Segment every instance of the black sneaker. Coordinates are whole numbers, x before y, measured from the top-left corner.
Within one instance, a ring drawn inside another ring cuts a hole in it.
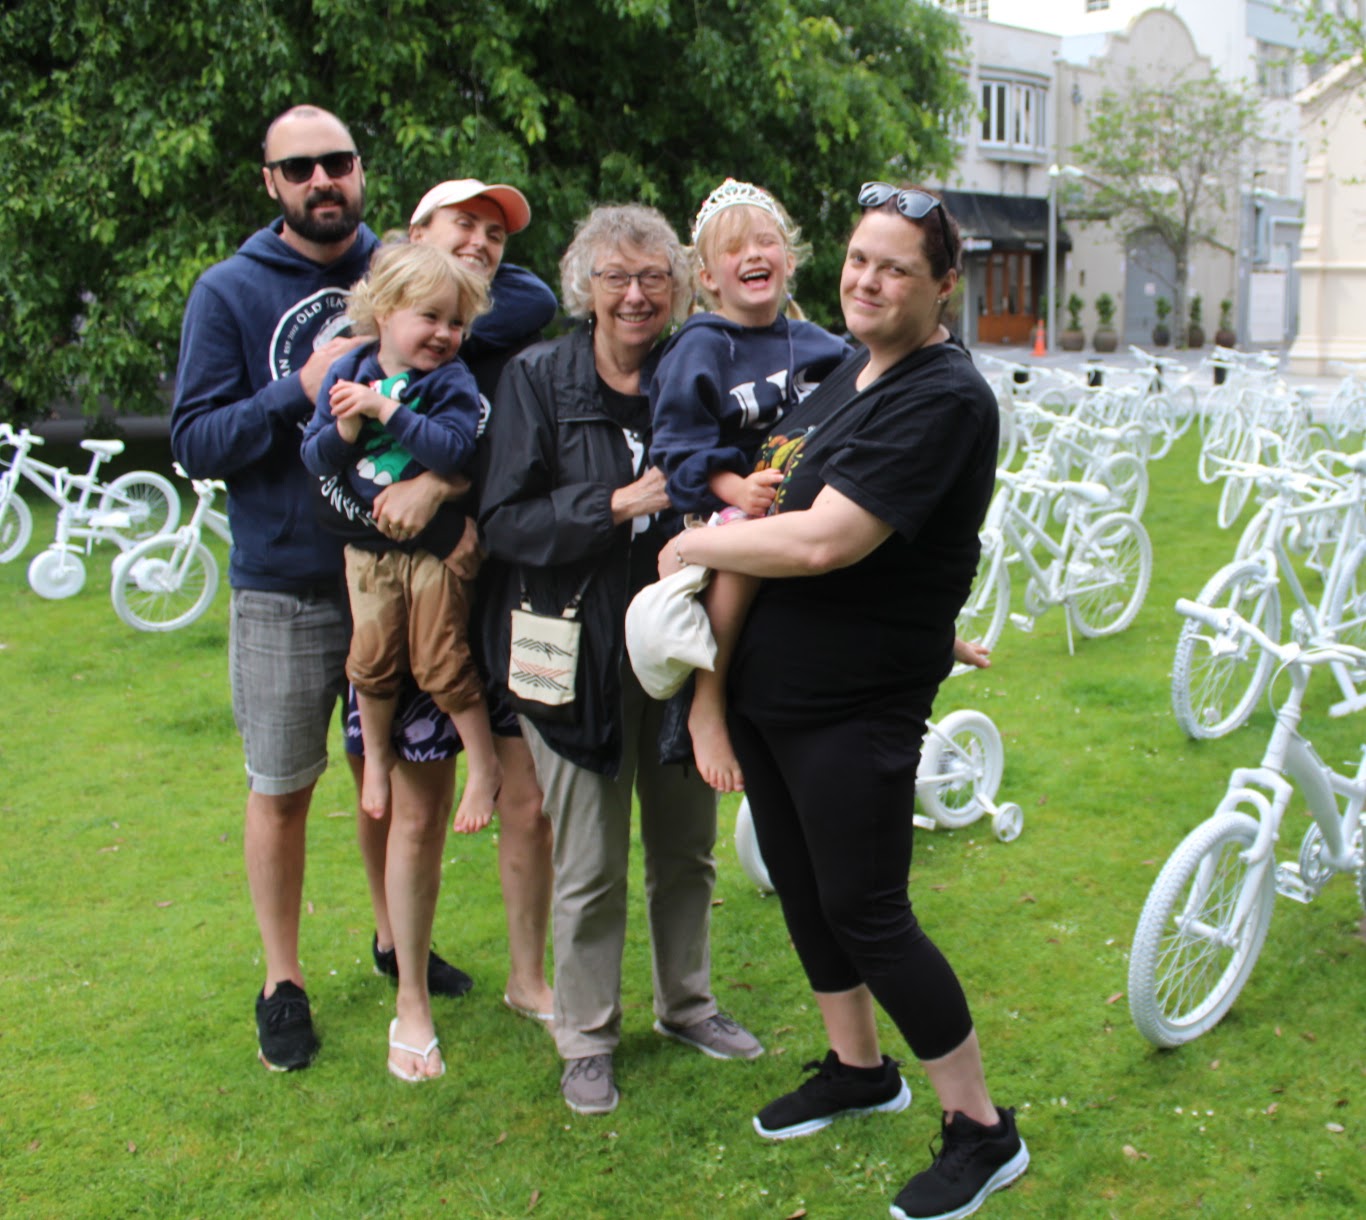
[[[320,1046],[313,1028],[308,1000],[305,991],[289,980],[277,984],[274,993],[267,998],[263,992],[255,999],[260,1061],[271,1071],[291,1071],[308,1067]]]
[[[428,990],[431,995],[459,997],[468,993],[473,988],[473,980],[469,975],[442,959],[434,950],[429,950],[428,969]],[[396,951],[392,948],[382,951],[378,948],[377,933],[372,941],[372,951],[376,973],[398,980],[399,974]]]
[[[898,1220],[954,1220],[974,1214],[989,1194],[1010,1184],[1024,1173],[1030,1161],[1028,1150],[1018,1133],[1013,1109],[996,1108],[1000,1119],[995,1128],[985,1126],[960,1113],[942,1120],[941,1146],[930,1168],[913,1177],[898,1195],[889,1213]]]
[[[899,1073],[899,1062],[883,1055],[880,1077],[874,1080],[860,1078],[860,1070],[844,1067],[833,1050],[828,1052],[823,1062],[811,1061],[802,1070],[816,1073],[796,1090],[777,1099],[762,1109],[753,1121],[755,1131],[766,1139],[781,1140],[807,1135],[823,1128],[839,1117],[875,1112],[900,1112],[911,1103],[911,1091]]]

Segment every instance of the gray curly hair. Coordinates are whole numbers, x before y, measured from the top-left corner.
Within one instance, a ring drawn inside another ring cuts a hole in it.
[[[575,318],[587,318],[592,310],[591,282],[596,262],[625,246],[633,246],[648,254],[658,254],[667,258],[672,274],[671,314],[675,322],[681,321],[686,314],[694,294],[691,260],[670,223],[657,209],[643,205],[599,205],[577,225],[574,237],[560,261],[562,301],[567,312]]]

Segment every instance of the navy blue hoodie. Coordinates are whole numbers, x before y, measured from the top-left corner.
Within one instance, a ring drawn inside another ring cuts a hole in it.
[[[306,258],[281,239],[281,219],[251,236],[232,257],[206,270],[192,290],[185,314],[171,426],[171,445],[176,458],[191,476],[225,479],[233,539],[229,575],[232,587],[291,592],[339,581],[342,563],[341,541],[322,527],[315,512],[316,482],[299,459],[302,430],[314,410],[297,374],[314,349],[345,328],[346,290],[364,275],[379,239],[363,224],[353,244],[341,258],[325,267]]]
[[[852,350],[843,341],[813,323],[779,317],[768,327],[744,326],[713,312],[692,315],[664,349],[651,389],[653,428],[651,460],[663,470],[673,508],[684,513],[707,513],[725,506],[708,488],[709,477],[720,470],[749,475],[761,441],[787,410],[807,395]]]

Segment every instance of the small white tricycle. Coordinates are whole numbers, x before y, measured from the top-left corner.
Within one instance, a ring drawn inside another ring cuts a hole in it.
[[[966,828],[984,815],[990,816],[993,833],[1002,842],[1014,841],[1024,828],[1021,806],[1013,802],[995,803],[1004,771],[1004,749],[1001,734],[989,716],[974,710],[960,710],[949,713],[940,722],[928,722],[916,780],[916,797],[920,812],[913,815],[916,826],[926,830]],[[745,875],[765,893],[774,891],[756,839],[748,799],[743,799],[736,815],[735,847]]]

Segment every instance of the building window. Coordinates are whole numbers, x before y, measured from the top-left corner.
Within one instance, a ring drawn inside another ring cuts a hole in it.
[[[1046,89],[1040,85],[998,80],[983,80],[981,86],[982,109],[980,135],[981,144],[988,147],[1035,152],[1046,152],[1046,134],[1045,111]]]
[[[965,16],[985,19],[989,19],[989,0],[939,0],[939,7]]]
[[[1295,56],[1291,48],[1271,44],[1258,40],[1256,47],[1256,66],[1258,87],[1264,97],[1281,99],[1291,97],[1295,91]]]
[[[1085,11],[1089,13],[1094,12],[1107,11],[1110,7],[1109,0],[1085,0]]]

